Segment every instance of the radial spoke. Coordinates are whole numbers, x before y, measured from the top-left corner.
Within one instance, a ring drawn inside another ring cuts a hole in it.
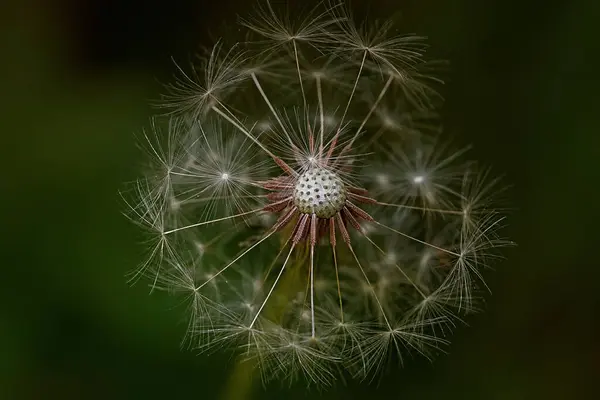
[[[307,117],[308,119],[307,106],[307,102],[303,84],[303,82],[300,69],[298,53],[297,46],[295,38],[293,41],[292,39],[294,50],[294,54],[299,83],[300,85],[303,102],[304,110]]]
[[[288,132],[280,118],[269,99],[263,89],[255,73],[252,73],[251,75],[254,83],[268,107],[280,126],[287,139],[292,147],[294,147],[293,142]]]
[[[263,211],[263,207],[256,209],[250,211],[244,212],[229,216],[193,224],[170,230],[163,233],[163,235],[167,235],[176,232],[196,227],[224,221],[244,216]]]
[[[355,141],[361,133],[365,125],[370,118],[372,114],[375,110],[389,88],[393,80],[393,76],[390,76],[387,81],[379,95],[360,125],[355,134],[351,140],[346,146],[343,151],[344,152],[350,149]]]
[[[316,235],[317,227],[317,217],[314,213],[311,215],[310,238],[310,293],[311,315],[311,337],[314,338],[315,336],[315,319],[314,296],[314,250],[316,243],[317,239]]]
[[[339,271],[336,252],[336,239],[335,224],[335,220],[333,217],[329,219],[330,229],[330,242],[332,250],[333,259],[335,271],[336,280],[340,311],[340,322],[343,323],[344,321],[343,305],[342,304],[341,287],[339,277]]]
[[[454,256],[459,257],[461,255],[457,253],[432,244],[428,242],[424,241],[402,232],[390,227],[375,220],[372,222],[387,229],[411,240],[422,244],[435,249]]]
[[[373,292],[373,295],[380,310],[383,318],[387,326],[391,330],[389,331],[393,330],[389,321],[387,317],[384,309],[371,283],[354,250],[351,244],[348,242],[348,246],[362,274],[370,288]]]
[[[442,214],[463,215],[465,214],[464,211],[433,208],[406,205],[402,204],[396,204],[388,203],[377,201],[378,206],[379,205],[398,208],[403,209],[415,210],[429,212],[434,212]]]
[[[197,291],[203,287],[221,274],[234,264],[248,253],[253,249],[269,238],[275,232],[270,232],[260,240],[244,251],[224,267],[195,289]]]
[[[314,245],[311,244],[310,249],[310,295],[311,317],[311,337],[315,339],[315,319],[314,296]]]
[[[427,298],[427,297],[418,286],[398,264],[394,264],[395,266],[409,283],[413,286],[418,293],[425,299]],[[385,256],[385,251],[366,235],[363,232],[363,237],[364,237],[376,248]]]
[[[322,153],[324,150],[324,117],[323,100],[322,95],[321,80],[320,76],[317,76],[316,79],[318,99],[318,103],[320,120],[320,134],[319,132],[320,140],[320,145],[318,155],[319,153],[319,159],[321,159],[323,155]]]
[[[338,127],[338,132],[340,131],[353,98],[364,66],[367,54],[367,50],[365,50],[363,54],[363,57],[361,62],[360,67],[355,80],[352,91],[349,98],[347,103],[343,114]]]
[[[248,130],[242,126],[240,122],[234,117],[226,113],[216,106],[213,106],[212,109],[218,114],[229,122],[240,131],[253,142],[261,148],[266,153],[273,158],[277,158],[273,153],[264,146],[261,142],[248,132]]]
[[[273,292],[285,269],[293,250],[294,250],[296,243],[292,242],[289,253],[288,254],[276,279],[263,302],[260,307],[252,321],[248,329],[252,329],[259,316],[266,304]]]

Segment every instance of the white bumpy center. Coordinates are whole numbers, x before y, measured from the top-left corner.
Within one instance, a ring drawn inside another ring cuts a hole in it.
[[[325,219],[329,218],[341,211],[345,204],[346,198],[346,189],[344,184],[340,177],[335,173],[320,167],[313,167],[302,174],[296,183],[293,200],[295,205],[301,213],[308,214],[316,214],[317,217]]]

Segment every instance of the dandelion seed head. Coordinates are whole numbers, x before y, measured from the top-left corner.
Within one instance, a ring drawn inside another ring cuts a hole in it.
[[[486,288],[483,272],[498,255],[498,248],[512,244],[498,234],[504,217],[496,207],[497,179],[465,157],[467,147],[456,147],[445,137],[435,110],[441,100],[434,87],[438,80],[428,72],[423,37],[397,34],[391,20],[370,26],[358,23],[342,3],[330,2],[303,15],[290,15],[266,1],[241,25],[250,32],[243,42],[229,46],[221,40],[188,70],[177,65],[178,76],[162,103],[169,111],[162,124],[155,118],[139,140],[150,160],[149,167],[124,195],[130,218],[147,234],[148,254],[131,279],[148,278],[150,286],[185,298],[189,320],[185,342],[201,352],[231,350],[256,363],[263,379],[306,380],[309,384],[330,385],[346,371],[357,379],[373,379],[392,358],[402,363],[415,353],[429,358],[447,344],[449,333],[464,315],[476,310],[480,290]]]

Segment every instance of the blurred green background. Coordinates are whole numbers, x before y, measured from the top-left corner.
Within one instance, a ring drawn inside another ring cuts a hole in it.
[[[4,2],[0,7],[0,88],[2,247],[0,290],[0,399],[154,399],[177,398],[219,399],[229,381],[234,362],[226,352],[208,357],[178,349],[184,329],[183,310],[167,297],[149,294],[144,284],[128,288],[123,275],[139,262],[143,249],[136,229],[123,216],[117,193],[123,183],[136,178],[141,159],[133,138],[152,112],[149,101],[159,96],[159,81],[168,81],[174,69],[170,57],[183,61],[200,43],[210,44],[214,32],[252,7],[244,0],[126,1],[39,1]],[[599,3],[591,1],[439,0],[372,0],[369,6],[375,15],[401,11],[403,30],[428,35],[435,54],[451,60],[443,112],[449,134],[474,144],[473,156],[505,172],[512,207],[507,234],[518,243],[487,277],[494,296],[488,298],[486,312],[469,319],[470,327],[457,330],[448,354],[431,363],[418,359],[401,370],[393,369],[379,382],[307,392],[302,385],[288,389],[272,385],[265,390],[256,384],[252,399],[309,398],[338,399],[576,399],[593,397],[600,369],[599,319],[600,236],[597,232],[600,143],[598,56],[600,52]],[[358,8],[368,2],[353,1]]]

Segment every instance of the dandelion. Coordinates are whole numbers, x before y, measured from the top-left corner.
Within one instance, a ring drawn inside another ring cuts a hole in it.
[[[415,35],[393,36],[391,22],[372,29],[358,25],[342,4],[330,4],[293,21],[264,2],[253,18],[241,20],[249,32],[247,41],[226,48],[224,42],[217,43],[206,60],[172,86],[164,104],[170,109],[166,135],[159,132],[159,118],[141,141],[154,163],[136,183],[128,200],[129,216],[149,234],[149,256],[131,278],[149,277],[152,288],[182,295],[190,310],[186,343],[202,351],[229,348],[258,364],[264,379],[292,380],[302,377],[309,382],[327,386],[348,373],[357,379],[374,378],[391,359],[401,363],[408,357],[419,354],[430,357],[445,347],[452,329],[464,315],[476,310],[479,290],[486,287],[481,272],[498,255],[497,248],[511,243],[498,236],[504,218],[494,204],[496,181],[465,158],[466,148],[454,148],[443,138],[432,107],[440,100],[423,71],[427,70],[424,39]]]

